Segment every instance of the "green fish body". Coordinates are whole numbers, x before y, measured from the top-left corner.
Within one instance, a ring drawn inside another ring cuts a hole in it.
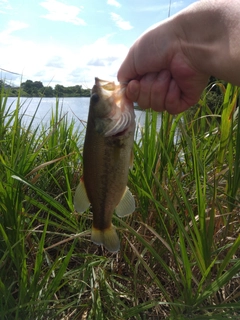
[[[135,116],[132,103],[123,95],[123,90],[113,82],[108,82],[95,78],[95,84],[92,90],[83,154],[83,175],[77,188],[74,199],[74,203],[76,211],[84,213],[91,203],[93,215],[93,222],[91,240],[98,245],[102,245],[111,252],[115,252],[119,250],[120,244],[115,228],[112,224],[112,216],[115,211],[118,216],[122,217],[132,213],[135,209],[135,201],[127,186],[129,168],[133,161],[133,148],[135,124]]]

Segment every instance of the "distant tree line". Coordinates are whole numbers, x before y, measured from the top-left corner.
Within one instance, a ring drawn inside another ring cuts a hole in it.
[[[26,97],[90,97],[90,89],[85,89],[80,85],[78,85],[66,87],[62,85],[57,84],[54,88],[50,86],[44,86],[41,81],[36,81],[28,80],[25,82],[23,82],[19,88],[13,87],[9,85],[4,84],[4,83],[1,79],[0,82],[0,90],[3,86],[8,91],[8,95],[11,96],[17,96],[20,90],[20,95]]]

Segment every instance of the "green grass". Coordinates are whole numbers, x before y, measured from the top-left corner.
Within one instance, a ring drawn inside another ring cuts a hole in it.
[[[223,93],[223,106],[213,114],[207,103],[208,88],[195,108],[177,116],[146,111],[145,127],[137,127],[139,137],[134,146],[134,165],[129,176],[129,186],[136,198],[137,208],[134,214],[124,219],[114,217],[113,221],[121,237],[121,251],[117,254],[111,254],[90,242],[91,213],[75,214],[73,206],[73,195],[81,175],[82,145],[85,132],[74,120],[68,119],[56,98],[56,105],[48,124],[35,127],[34,118],[26,125],[23,115],[27,112],[25,104],[20,104],[20,98],[14,111],[7,107],[7,95],[2,91],[0,97],[0,294],[0,319],[141,319],[240,319],[240,247],[239,224],[240,202],[239,194],[240,178],[240,119],[238,115],[239,89],[229,84],[225,87],[218,83]]]

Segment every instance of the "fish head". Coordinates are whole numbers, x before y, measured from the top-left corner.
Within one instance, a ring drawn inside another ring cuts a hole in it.
[[[126,98],[124,94],[125,89],[120,87],[120,85],[117,85],[113,82],[102,80],[95,78],[95,84],[92,89],[92,93],[90,103],[89,116],[94,124],[96,132],[106,137],[115,135],[127,130],[135,127],[135,116],[134,112],[133,103]]]

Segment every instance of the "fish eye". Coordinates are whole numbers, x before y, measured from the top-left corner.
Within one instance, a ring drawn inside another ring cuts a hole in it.
[[[99,95],[96,93],[94,93],[91,97],[91,102],[96,103],[99,101]]]

